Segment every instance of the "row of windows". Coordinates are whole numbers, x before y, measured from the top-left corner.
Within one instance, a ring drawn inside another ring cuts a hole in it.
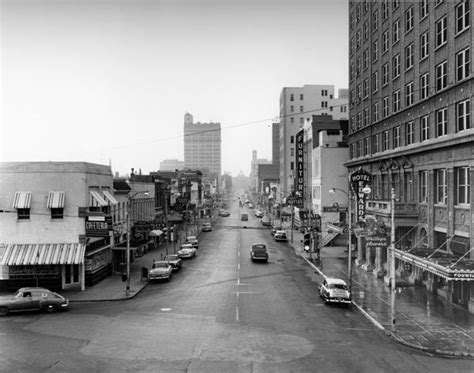
[[[448,202],[448,193],[453,193],[453,200],[455,205],[466,205],[470,204],[470,188],[471,184],[470,173],[470,167],[465,166],[453,168],[454,178],[452,185],[448,182],[448,170],[444,168],[434,170],[431,176],[427,170],[419,171],[417,175],[418,195],[418,203],[427,203],[430,196],[429,192],[430,190],[429,186],[432,185],[432,195],[434,203],[446,205]],[[372,176],[372,183],[373,187],[369,199],[382,200],[386,200],[390,198],[390,189],[393,187],[397,196],[401,197],[400,199],[408,203],[415,202],[415,183],[413,171],[406,171],[403,176],[403,180],[400,180],[400,174],[395,172],[390,174],[386,173]]]
[[[415,133],[419,133],[418,141],[423,142],[428,140],[433,137],[441,137],[448,134],[448,111],[446,107],[435,111],[433,127],[430,123],[430,115],[426,115],[419,118],[417,122],[418,130],[415,127],[415,121],[410,121],[400,126],[372,135],[370,150],[369,147],[369,136],[350,145],[350,158],[364,156],[397,148],[403,146],[407,146],[416,142]],[[456,103],[455,116],[456,132],[460,132],[472,128],[471,123],[471,107],[470,98]],[[401,133],[402,129],[404,134],[402,143]]]

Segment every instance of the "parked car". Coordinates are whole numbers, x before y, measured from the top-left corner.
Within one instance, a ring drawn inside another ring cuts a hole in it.
[[[11,312],[27,311],[38,310],[46,312],[50,312],[69,309],[69,300],[62,296],[45,288],[35,287],[25,287],[20,289],[14,294],[0,297],[0,315],[6,315]]]
[[[256,243],[251,245],[250,256],[252,261],[261,261],[268,262],[268,253],[265,244]]]
[[[207,232],[212,231],[212,227],[211,223],[204,223],[202,226],[202,230],[203,232]]]
[[[258,210],[256,210],[254,214],[257,218],[262,218],[264,215],[262,211]]]
[[[248,208],[253,209],[254,207],[255,206],[251,203],[249,203],[248,206]]]
[[[241,221],[248,221],[248,214],[242,214],[241,217]]]
[[[196,255],[196,248],[194,247],[190,244],[182,244],[180,249],[177,253],[178,256],[183,259],[186,258],[194,258]]]
[[[223,217],[229,217],[230,215],[230,214],[227,210],[223,210],[225,211],[220,212],[220,216]]]
[[[261,224],[264,226],[270,226],[271,224],[270,218],[267,216],[263,216],[261,220]]]
[[[274,234],[274,238],[276,241],[280,241],[284,242],[288,240],[287,237],[286,232],[281,230],[279,230]]]
[[[282,231],[282,226],[280,225],[273,225],[271,231],[272,236],[274,236],[277,231]]]
[[[323,283],[319,286],[319,292],[320,296],[324,299],[325,303],[341,303],[351,305],[351,293],[349,288],[344,280],[336,278],[328,278],[330,277],[324,279]]]
[[[176,254],[169,254],[164,257],[164,261],[166,261],[173,266],[173,271],[177,271],[181,269],[182,267],[182,261],[180,257]]]
[[[190,236],[186,237],[186,243],[188,243],[190,244],[197,249],[198,249],[199,245],[199,242],[196,236]]]
[[[154,261],[152,267],[149,271],[148,276],[148,280],[151,281],[160,280],[165,279],[169,281],[172,277],[173,266],[169,263],[166,261]]]

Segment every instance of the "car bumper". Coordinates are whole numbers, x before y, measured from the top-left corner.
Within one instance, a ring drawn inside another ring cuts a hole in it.
[[[168,274],[164,275],[155,275],[149,276],[149,281],[165,279],[169,279],[171,276],[171,274]]]
[[[268,258],[266,257],[251,257],[252,260],[257,261],[268,261]]]
[[[329,303],[340,303],[351,304],[352,302],[353,301],[349,298],[333,297],[335,298],[328,298],[325,300]]]
[[[190,258],[194,255],[191,253],[187,254],[179,254],[178,256],[181,258]]]

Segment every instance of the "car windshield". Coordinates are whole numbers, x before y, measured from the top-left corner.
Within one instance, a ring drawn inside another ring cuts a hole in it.
[[[168,266],[169,265],[165,262],[156,262],[153,264],[153,268],[167,268]]]
[[[342,284],[329,284],[329,288],[332,289],[348,290],[348,287],[346,285]]]

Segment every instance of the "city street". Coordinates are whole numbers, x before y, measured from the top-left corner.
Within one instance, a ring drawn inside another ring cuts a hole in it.
[[[250,209],[243,208],[249,215],[249,222],[240,222],[240,210],[235,202],[230,217],[218,220],[212,232],[200,234],[200,247],[196,259],[185,261],[181,271],[169,282],[149,284],[137,297],[127,301],[94,303],[73,303],[69,312],[54,314],[18,314],[0,318],[0,371],[102,371],[199,372],[288,372],[376,371],[391,372],[406,371],[415,372],[472,371],[473,361],[433,357],[404,347],[392,341],[354,309],[325,305],[318,296],[317,289],[321,279],[287,244],[274,242],[268,228],[263,227]],[[268,264],[250,262],[249,247],[255,242],[267,242],[270,257]]]

